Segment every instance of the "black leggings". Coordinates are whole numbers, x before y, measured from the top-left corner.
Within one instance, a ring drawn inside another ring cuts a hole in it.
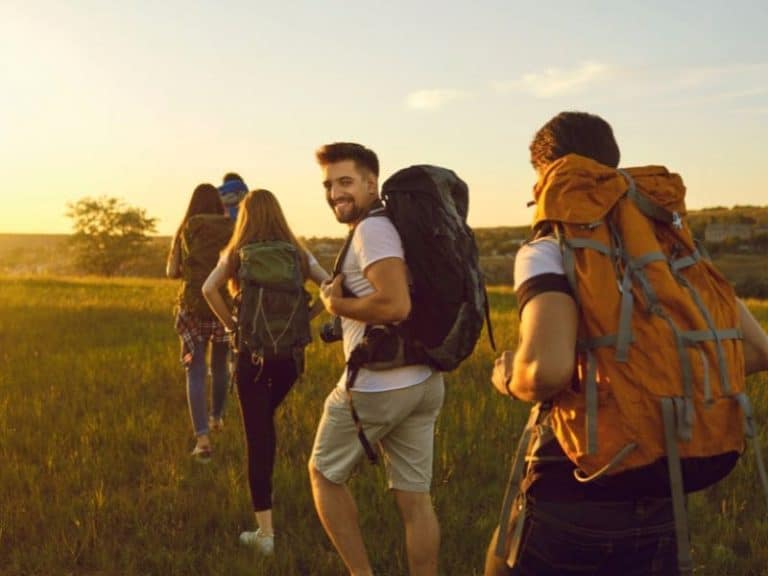
[[[252,364],[248,353],[238,355],[236,381],[246,437],[248,461],[248,475],[251,496],[254,512],[272,509],[272,476],[274,465],[276,446],[276,435],[274,421],[274,413],[293,385],[297,378],[296,366],[293,360],[265,362],[259,375],[259,366]]]

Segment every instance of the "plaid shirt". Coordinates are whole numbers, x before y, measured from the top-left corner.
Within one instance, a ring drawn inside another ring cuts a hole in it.
[[[181,355],[180,361],[185,366],[189,365],[191,362],[198,344],[203,343],[209,340],[213,342],[229,342],[230,336],[225,330],[224,326],[217,319],[203,320],[197,319],[181,307],[177,313],[175,323],[175,330],[180,337],[182,342]]]

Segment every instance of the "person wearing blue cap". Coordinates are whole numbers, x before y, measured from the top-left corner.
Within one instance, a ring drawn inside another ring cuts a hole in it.
[[[223,179],[223,184],[217,187],[223,203],[229,216],[232,220],[236,220],[237,216],[239,203],[248,192],[247,186],[239,174],[231,172],[226,174]]]

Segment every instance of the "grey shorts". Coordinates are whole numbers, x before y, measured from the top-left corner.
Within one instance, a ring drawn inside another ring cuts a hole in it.
[[[389,488],[413,492],[429,492],[432,476],[434,436],[435,423],[443,403],[444,389],[442,374],[436,371],[421,384],[405,388],[381,392],[364,392],[352,391],[354,403],[369,442],[373,445],[378,443],[386,469]],[[364,455],[351,414],[347,392],[336,386],[326,399],[323,414],[316,434],[310,463],[331,482],[342,484],[348,480],[354,468]]]

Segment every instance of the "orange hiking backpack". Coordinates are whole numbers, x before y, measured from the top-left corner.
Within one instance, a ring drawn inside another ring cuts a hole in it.
[[[582,478],[644,466],[667,455],[662,405],[670,405],[681,457],[705,457],[744,449],[745,418],[752,416],[744,391],[745,375],[736,296],[730,284],[700,252],[685,221],[684,188],[681,178],[662,167],[643,167],[618,171],[574,154],[552,163],[535,188],[537,203],[534,230],[548,223],[559,240],[566,273],[579,309],[578,387],[569,388],[553,399],[552,426],[562,448],[581,471]]]
[[[681,458],[704,458],[744,450],[745,436],[754,440],[757,466],[768,498],[768,483],[760,454],[750,403],[745,393],[745,371],[737,302],[732,286],[701,253],[685,221],[684,186],[680,177],[659,166],[617,170],[572,153],[552,163],[535,186],[536,210],[533,226],[534,234],[553,234],[560,244],[565,272],[578,307],[577,377],[573,385],[553,398],[547,420],[560,446],[577,468],[574,474],[578,481],[585,482],[666,459],[675,517],[680,574],[690,573],[691,565],[685,514],[684,492]],[[510,487],[521,478],[524,455],[539,420],[537,405],[522,438],[502,512],[501,531],[505,529],[511,503]],[[496,554],[502,555],[505,544],[501,536]]]

